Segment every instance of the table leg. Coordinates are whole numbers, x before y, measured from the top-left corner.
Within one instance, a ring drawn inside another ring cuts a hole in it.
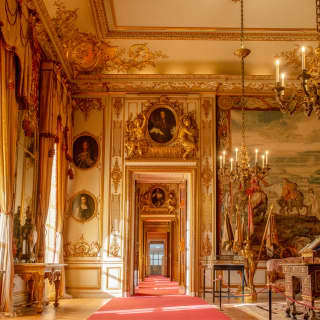
[[[244,303],[244,288],[245,284],[244,277],[244,268],[241,269],[242,275],[242,303]]]
[[[43,310],[43,300],[44,282],[44,274],[40,274],[38,275],[37,288],[37,304],[36,308],[38,313],[41,313]]]
[[[57,307],[59,306],[59,297],[60,293],[61,275],[60,273],[56,273],[56,277],[54,281],[55,289],[55,301],[54,306]]]
[[[213,269],[213,282],[212,297],[213,304],[215,301],[215,295],[216,287],[216,283],[215,279],[216,275],[215,269]]]
[[[203,299],[205,299],[206,283],[205,279],[206,275],[206,270],[204,266],[203,271]]]
[[[228,300],[230,297],[230,271],[228,268]]]

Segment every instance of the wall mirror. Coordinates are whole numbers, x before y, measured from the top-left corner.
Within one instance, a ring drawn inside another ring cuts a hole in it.
[[[14,234],[14,254],[17,261],[31,262],[31,257],[30,252],[28,252],[27,244],[28,242],[27,235],[34,225],[34,219],[36,211],[37,179],[38,181],[39,136],[37,127],[31,127],[29,120],[26,120],[26,114],[27,110],[21,110],[20,109],[18,119],[17,147],[15,177],[15,191]]]

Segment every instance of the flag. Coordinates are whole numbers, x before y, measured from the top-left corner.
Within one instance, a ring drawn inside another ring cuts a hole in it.
[[[249,193],[248,210],[248,237],[249,235],[248,239],[254,232],[253,215],[253,211],[251,203],[251,196]]]
[[[271,209],[270,218],[267,226],[266,243],[266,248],[267,254],[269,257],[273,257],[274,253],[274,245],[279,245],[278,236],[276,228],[275,215],[274,215],[272,210]]]

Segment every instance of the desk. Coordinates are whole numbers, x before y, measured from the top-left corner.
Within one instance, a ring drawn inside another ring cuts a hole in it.
[[[37,263],[17,263],[14,267],[15,273],[21,277],[26,283],[28,290],[29,295],[28,298],[28,306],[35,304],[37,312],[40,313],[43,311],[43,303],[44,281],[47,278],[50,284],[54,284],[55,288],[55,300],[54,305],[56,308],[59,304],[59,296],[61,277],[61,273],[63,268],[67,264],[59,264]]]
[[[304,304],[311,305],[313,308],[315,299],[320,297],[320,264],[294,263],[288,263],[282,264],[283,271],[285,275],[285,292],[288,297],[295,299],[296,294],[301,291],[302,300]],[[287,298],[286,300],[287,304],[286,315],[294,319],[297,313],[296,310],[295,303],[291,301]],[[315,311],[309,308],[305,308],[304,319],[315,320]]]
[[[216,282],[214,281],[216,278],[216,271],[228,271],[228,287],[227,291],[222,291],[222,293],[226,293],[229,295],[226,297],[230,298],[230,272],[233,271],[239,271],[241,272],[242,282],[242,301],[244,304],[244,286],[245,282],[244,271],[244,264],[222,264],[218,263],[213,265],[213,287],[212,292],[213,298],[213,302],[215,301],[216,293],[220,292],[215,290],[216,286]]]

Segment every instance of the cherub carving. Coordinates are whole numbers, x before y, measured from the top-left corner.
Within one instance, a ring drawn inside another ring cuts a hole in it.
[[[193,155],[197,152],[197,151],[198,129],[194,119],[192,117],[190,113],[185,115],[184,115],[181,120],[181,124],[178,135],[178,140],[182,146],[183,150],[183,158],[184,160]]]
[[[144,113],[139,113],[133,121],[132,118],[132,114],[130,114],[130,116],[126,123],[127,140],[125,144],[125,148],[127,153],[127,158],[132,158],[136,155],[142,156],[146,147],[145,133],[146,121],[147,123]]]
[[[177,201],[175,193],[172,191],[170,191],[169,196],[169,198],[167,202],[168,204],[168,213],[171,214],[175,214],[176,211]]]

